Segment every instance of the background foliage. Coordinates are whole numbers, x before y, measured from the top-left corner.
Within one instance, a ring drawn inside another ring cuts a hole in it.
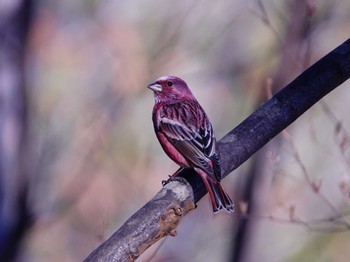
[[[176,75],[185,79],[211,119],[218,138],[220,138],[251,113],[258,106],[318,59],[349,38],[350,3],[341,0],[329,1],[300,0],[296,1],[237,1],[221,0],[214,3],[208,0],[194,1],[71,1],[34,1],[32,20],[27,41],[25,65],[26,95],[28,106],[27,156],[28,192],[26,201],[35,220],[24,234],[17,257],[25,261],[80,261],[115,230],[161,188],[161,181],[178,168],[163,152],[155,137],[151,121],[153,94],[145,86],[162,75]],[[350,169],[350,121],[348,116],[350,91],[349,83],[345,83],[306,113],[283,133],[263,148],[257,155],[224,180],[223,184],[236,203],[237,213],[212,215],[207,195],[199,204],[197,210],[188,215],[178,231],[178,236],[156,244],[141,257],[140,261],[199,261],[280,261],[347,261],[350,254],[349,223],[344,216],[339,224],[331,218],[349,211]]]

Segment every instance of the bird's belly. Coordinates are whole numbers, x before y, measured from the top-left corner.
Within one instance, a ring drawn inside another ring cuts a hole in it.
[[[158,133],[157,136],[163,149],[170,158],[175,162],[182,167],[192,167],[192,166],[183,156],[167,139],[162,133]]]

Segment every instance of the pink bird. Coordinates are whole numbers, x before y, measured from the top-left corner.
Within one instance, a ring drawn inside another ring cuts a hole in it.
[[[182,79],[172,76],[164,76],[159,78],[147,87],[154,91],[155,105],[154,105],[152,118],[156,135],[162,147],[168,156],[179,165],[184,168],[193,168],[201,177],[209,194],[212,203],[213,211],[216,212],[224,208],[228,211],[233,211],[233,205],[232,201],[220,184],[221,177],[220,158],[212,126],[205,112],[193,95],[187,85]]]

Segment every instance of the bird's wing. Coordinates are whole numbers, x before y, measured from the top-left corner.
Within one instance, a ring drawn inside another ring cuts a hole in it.
[[[220,160],[216,146],[216,142],[212,127],[208,119],[203,110],[198,103],[185,103],[181,102],[164,108],[159,116],[158,124],[157,124],[159,131],[163,133],[170,143],[190,162],[195,166],[200,168],[213,177],[217,181],[221,180]]]

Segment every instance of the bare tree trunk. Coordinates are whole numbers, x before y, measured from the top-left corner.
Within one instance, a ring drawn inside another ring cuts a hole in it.
[[[281,45],[281,56],[280,61],[270,87],[274,92],[278,92],[292,77],[298,74],[309,62],[309,52],[311,28],[310,21],[312,12],[306,1],[301,0],[297,1],[289,1],[290,11],[289,15],[289,20],[286,24],[284,37],[279,44]],[[268,165],[267,152],[271,149],[280,148],[281,140],[279,135],[274,140],[272,144],[270,143],[256,154],[249,172],[243,179],[246,181],[244,188],[239,188],[244,195],[242,199],[248,204],[248,214],[252,215],[261,213],[260,211],[266,207],[264,205],[265,201],[264,196],[268,189],[271,177],[266,175],[264,171]],[[238,230],[232,242],[233,249],[232,250],[231,261],[250,261],[249,257],[253,238],[256,231],[254,229],[256,224],[254,220],[244,220],[238,220],[238,224],[234,227]],[[266,98],[266,92],[261,96]],[[262,101],[258,101],[259,106]]]
[[[21,1],[8,1],[0,7],[0,256],[2,261],[9,261],[13,260],[23,235],[28,225],[28,215],[26,205],[26,180],[25,171],[22,164],[25,159],[25,140],[27,124],[26,99],[24,77],[24,57],[27,33],[29,28],[29,24],[31,7],[31,1],[27,0]]]

